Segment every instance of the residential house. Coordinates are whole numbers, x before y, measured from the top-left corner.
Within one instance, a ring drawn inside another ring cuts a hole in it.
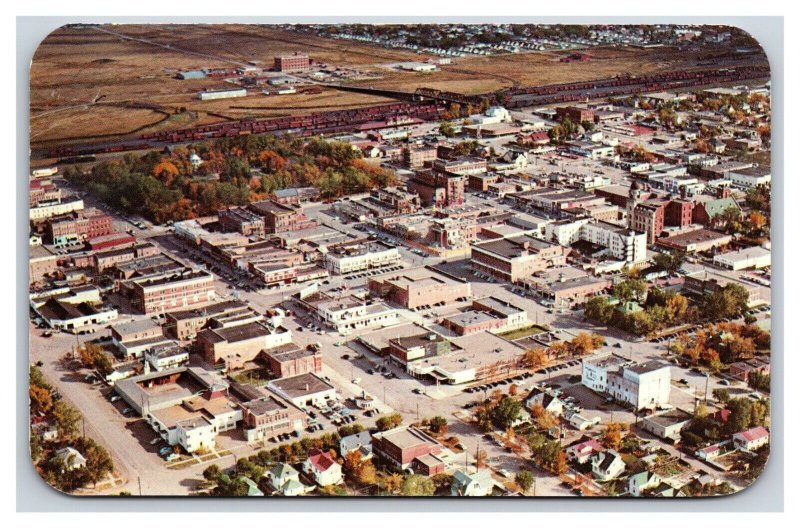
[[[758,426],[740,432],[733,435],[732,440],[735,447],[740,450],[753,451],[757,450],[769,443],[769,433],[763,426]]]
[[[661,484],[661,478],[656,474],[647,470],[631,475],[628,479],[628,490],[629,494],[635,497],[640,497],[645,491],[656,488]]]
[[[340,439],[340,454],[343,456],[354,451],[358,451],[361,455],[362,461],[372,457],[372,438],[369,431],[363,431]]]
[[[599,481],[607,481],[619,477],[625,469],[625,464],[621,456],[617,451],[609,449],[595,455],[591,458],[592,468],[592,472],[595,478]]]
[[[337,484],[342,481],[342,467],[326,452],[316,449],[309,452],[308,457],[303,463],[303,469],[319,486],[328,486]]]
[[[491,472],[487,467],[472,474],[468,474],[464,471],[458,470],[454,473],[451,488],[451,495],[456,496],[485,496],[490,495],[494,486]]]

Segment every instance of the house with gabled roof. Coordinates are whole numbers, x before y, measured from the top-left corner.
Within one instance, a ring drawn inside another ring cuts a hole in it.
[[[308,457],[303,463],[303,471],[307,474],[320,486],[327,486],[337,484],[342,481],[342,467],[326,452],[317,449],[313,449],[308,453]]]
[[[592,472],[595,478],[599,481],[607,481],[615,478],[621,475],[625,469],[625,464],[621,456],[617,451],[609,449],[595,455],[591,458],[592,466]]]
[[[583,464],[589,461],[592,456],[603,451],[604,447],[595,439],[589,439],[572,446],[566,449],[566,453],[568,460],[573,461],[578,464]]]
[[[491,494],[494,487],[491,471],[485,468],[469,474],[461,470],[456,471],[453,476],[453,481],[451,487],[451,495],[456,496],[486,496]]]
[[[661,484],[661,480],[660,476],[648,470],[631,475],[628,479],[628,490],[629,494],[635,497],[639,497],[647,490],[655,488]]]
[[[369,431],[363,431],[358,433],[347,436],[340,439],[340,455],[344,456],[349,453],[355,451],[359,452],[363,461],[372,457],[372,438]]]
[[[533,409],[536,404],[541,405],[544,410],[556,416],[561,416],[563,413],[563,403],[556,395],[549,391],[545,391],[537,388],[534,388],[529,394],[525,401],[525,406],[529,409]]]
[[[733,444],[737,449],[749,451],[754,451],[768,444],[769,442],[769,432],[762,426],[757,426],[734,434],[732,438]]]
[[[284,496],[298,496],[306,493],[306,487],[300,482],[299,473],[294,467],[286,463],[279,463],[272,468],[267,475],[271,486],[280,494]]]

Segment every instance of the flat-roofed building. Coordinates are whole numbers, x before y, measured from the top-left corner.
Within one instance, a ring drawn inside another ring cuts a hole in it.
[[[259,314],[244,302],[237,300],[229,300],[194,309],[169,312],[167,313],[164,327],[167,335],[180,340],[189,340],[195,338],[198,332],[207,327],[219,328],[263,320],[263,316]]]
[[[671,374],[669,365],[660,361],[653,360],[638,364],[615,355],[611,355],[603,358],[584,360],[583,364],[582,383],[593,390],[606,393],[615,400],[632,406],[637,410],[645,408],[653,409],[669,404]]]
[[[381,242],[357,240],[357,241],[348,242],[329,247],[324,258],[325,265],[329,272],[336,274],[343,274],[395,265],[399,263],[401,258],[397,248]]]
[[[681,433],[694,417],[690,412],[677,408],[657,413],[642,419],[640,423],[640,427],[660,438],[664,439],[679,440]]]
[[[63,245],[71,242],[75,242],[110,234],[114,232],[111,216],[96,209],[87,209],[82,211],[49,218],[46,222],[46,233],[49,240],[56,245]]]
[[[82,199],[74,197],[61,197],[57,199],[47,200],[42,200],[29,208],[29,218],[31,222],[38,223],[42,222],[49,218],[74,212],[84,210],[84,203]]]
[[[635,265],[646,261],[647,239],[645,233],[637,233],[632,230],[605,222],[596,221],[591,218],[579,218],[572,220],[564,220],[551,223],[545,227],[545,237],[563,246],[569,246],[581,241],[604,247],[611,258]]]
[[[391,208],[392,211],[397,214],[408,214],[416,212],[421,206],[419,195],[407,191],[398,187],[387,187],[376,189],[370,191],[370,196],[379,202]]]
[[[227,369],[235,369],[243,367],[245,363],[252,361],[264,350],[291,343],[292,339],[291,331],[283,327],[272,327],[260,321],[238,325],[219,328],[208,328],[199,332],[197,336],[197,344],[207,363],[215,365],[219,362],[224,362]]]
[[[214,282],[214,276],[205,271],[185,268],[181,270],[128,279],[120,284],[120,288],[128,296],[132,308],[141,313],[148,314],[159,313],[180,308],[184,308],[213,301],[215,297]]]
[[[719,247],[727,246],[732,240],[732,236],[727,234],[707,229],[698,229],[692,231],[658,239],[657,244],[668,248],[686,252],[688,253],[703,252]]]
[[[310,59],[308,55],[301,52],[293,52],[295,53],[282,55],[274,57],[274,70],[285,73],[294,73],[307,72],[310,68]]]
[[[232,207],[218,211],[218,216],[219,222],[224,230],[237,232],[245,236],[263,238],[266,233],[265,221],[263,217],[245,208],[239,207]]]
[[[311,373],[306,373],[301,375],[269,381],[268,385],[268,389],[288,400],[297,407],[304,410],[310,406],[317,407],[324,407],[337,399],[335,387],[315,374]]]
[[[402,156],[405,166],[409,168],[418,168],[423,167],[426,163],[430,163],[437,159],[437,146],[429,146],[410,146],[403,149]]]
[[[276,347],[263,351],[263,356],[267,363],[269,371],[274,377],[279,378],[291,377],[302,374],[311,373],[319,374],[322,370],[322,366],[323,362],[321,348],[311,345],[306,348],[300,348],[293,343]]]
[[[266,233],[275,234],[307,228],[315,226],[316,222],[312,219],[308,219],[301,208],[297,206],[284,205],[272,200],[265,200],[263,201],[251,203],[248,207],[252,212],[263,217],[265,226]]]
[[[420,170],[406,183],[409,191],[417,194],[425,205],[432,205],[438,207],[455,206],[463,204],[465,200],[466,175],[448,172],[438,172],[434,170]]]
[[[450,341],[440,335],[430,331],[407,337],[401,337],[389,340],[389,355],[391,359],[405,367],[410,363],[425,358],[449,354],[452,350]]]
[[[504,332],[527,326],[530,322],[528,318],[527,311],[495,297],[488,297],[474,300],[471,310],[445,317],[440,324],[459,335],[464,336],[486,331]]]
[[[571,209],[578,207],[587,207],[604,205],[604,198],[588,192],[572,189],[542,188],[539,188],[521,192],[512,196],[518,204],[524,206],[531,207],[552,215],[560,215],[562,210]]]
[[[556,306],[560,306],[585,303],[590,298],[611,287],[613,282],[608,278],[584,274],[579,276],[567,278],[563,276],[554,281],[530,280],[524,282],[525,286],[530,289],[546,303]]]
[[[526,235],[509,237],[476,244],[472,245],[471,266],[473,270],[484,273],[508,282],[517,282],[529,277],[536,272],[555,266],[565,264],[567,250],[561,246]]]
[[[735,271],[752,268],[757,269],[763,268],[771,266],[771,251],[759,246],[744,248],[740,250],[717,255],[715,255],[713,261],[715,265]]]
[[[132,357],[140,357],[143,352],[154,345],[171,341],[166,339],[163,333],[163,328],[151,319],[143,319],[119,323],[111,326],[111,334],[112,342],[118,350],[121,356],[125,358]]]
[[[409,309],[413,310],[424,305],[449,304],[471,296],[471,286],[469,282],[454,280],[425,268],[412,268],[371,278],[368,283],[368,288],[372,294]]]
[[[420,468],[423,475],[430,476],[444,472],[445,468],[445,461],[441,457],[446,450],[443,446],[432,437],[421,430],[414,427],[403,426],[386,431],[375,433],[372,439],[373,452],[391,465],[404,471],[413,468]]]
[[[258,398],[247,401],[240,404],[243,410],[244,435],[248,442],[272,439],[282,434],[300,433],[305,429],[307,422],[307,414],[288,400],[270,392]]]
[[[323,323],[343,335],[347,335],[353,331],[392,326],[400,321],[396,310],[381,302],[366,301],[352,296],[335,299],[329,296],[321,295],[304,300],[316,314]]]

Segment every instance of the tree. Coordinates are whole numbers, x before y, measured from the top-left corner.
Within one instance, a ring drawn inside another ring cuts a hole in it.
[[[685,260],[686,256],[685,252],[681,251],[670,251],[672,252],[658,253],[653,257],[653,262],[656,266],[670,274],[673,274],[679,271]]]
[[[80,445],[83,449],[83,453],[86,459],[86,471],[88,479],[94,484],[104,479],[114,468],[112,459],[105,449],[90,438],[81,440]]]
[[[525,470],[520,470],[515,476],[514,482],[519,485],[523,492],[527,492],[533,484],[535,478],[532,472]]]
[[[403,475],[397,473],[388,475],[379,481],[379,487],[389,494],[394,494],[400,490],[404,483]]]
[[[535,368],[544,365],[548,363],[547,355],[544,349],[540,348],[534,349],[530,348],[525,351],[522,362],[524,366],[528,368]]]
[[[480,406],[474,414],[474,419],[479,428],[484,431],[490,431],[492,427],[493,406],[489,404],[485,404]]]
[[[430,430],[436,433],[446,434],[448,429],[448,423],[445,417],[439,416],[434,416],[430,421]]]
[[[401,494],[408,497],[419,496],[431,496],[435,493],[436,487],[434,483],[430,478],[421,475],[413,474],[406,477],[401,488]]]
[[[627,279],[613,286],[613,295],[623,303],[634,300],[637,301],[642,301],[647,293],[647,284],[642,279]]]
[[[599,323],[605,325],[610,323],[612,319],[614,311],[614,307],[611,305],[606,297],[596,296],[588,300],[584,312],[586,317]]]
[[[402,415],[396,413],[388,416],[384,416],[380,418],[376,422],[376,426],[379,431],[384,431],[395,428],[401,425],[402,421]]]
[[[712,396],[718,400],[721,403],[726,404],[730,399],[730,393],[728,389],[724,388],[717,388],[712,391]]]
[[[64,402],[62,399],[54,403],[52,415],[59,433],[62,438],[70,438],[78,434],[78,423],[82,417],[78,411]]]
[[[510,397],[506,396],[502,398],[502,399],[494,409],[492,415],[492,421],[498,428],[505,429],[508,427],[519,417],[522,407],[521,403]]]
[[[212,464],[203,470],[202,474],[205,480],[210,481],[216,481],[222,473],[221,470],[217,464]]]
[[[604,340],[603,336],[598,334],[591,334],[584,332],[580,332],[571,340],[570,345],[573,354],[580,355],[584,355],[589,354],[603,346]]]
[[[440,124],[439,132],[446,137],[450,138],[456,135],[454,126],[449,122],[445,121]]]
[[[610,449],[619,449],[623,432],[627,431],[627,425],[622,423],[614,422],[610,422],[605,427],[601,437],[601,443],[606,447]]]
[[[32,384],[29,388],[29,393],[31,409],[31,413],[39,413],[48,414],[53,407],[53,402],[51,394],[49,390]]]
[[[752,388],[764,391],[769,393],[771,384],[770,381],[770,375],[757,371],[752,371],[748,376],[748,385]]]

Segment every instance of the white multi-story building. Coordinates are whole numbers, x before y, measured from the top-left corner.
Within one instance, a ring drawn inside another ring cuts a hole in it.
[[[325,265],[329,272],[335,274],[343,274],[395,265],[400,263],[401,257],[398,249],[379,242],[358,242],[356,243],[348,243],[332,247],[325,257]]]
[[[398,323],[398,315],[396,310],[383,303],[369,303],[353,297],[345,299],[327,301],[317,305],[317,315],[325,324],[344,335],[356,330],[393,326]]]
[[[582,240],[605,247],[610,257],[631,264],[638,264],[646,261],[647,236],[643,233],[637,233],[606,222],[596,221],[590,218],[581,218],[576,220],[555,222],[545,226],[545,238],[555,242],[562,246],[568,246]]]
[[[606,393],[618,401],[632,405],[635,409],[650,408],[656,408],[669,403],[671,375],[669,365],[658,361],[650,361],[639,364],[633,363],[619,356],[612,355],[595,360],[587,360],[583,362],[582,384],[593,390]]]
[[[57,199],[59,200],[44,201],[40,202],[35,206],[29,208],[29,220],[35,222],[45,220],[54,216],[61,215],[77,211],[84,210],[84,202],[80,199]]]

